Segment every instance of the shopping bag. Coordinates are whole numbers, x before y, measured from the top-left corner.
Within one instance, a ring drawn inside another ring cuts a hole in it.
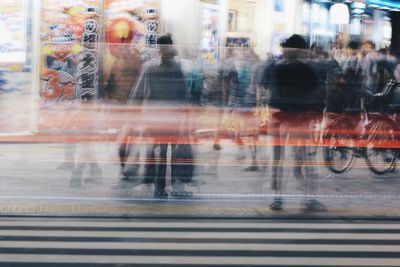
[[[190,144],[177,144],[173,149],[172,153],[171,166],[171,173],[173,177],[183,183],[187,183],[191,182],[194,174],[195,166],[193,149]]]

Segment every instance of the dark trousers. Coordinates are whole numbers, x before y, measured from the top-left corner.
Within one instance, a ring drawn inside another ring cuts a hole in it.
[[[191,146],[188,144],[161,144],[157,145],[153,145],[153,148],[149,150],[149,162],[147,168],[148,175],[155,177],[155,191],[161,191],[165,190],[166,184],[167,168],[168,160],[167,156],[169,146],[171,149],[171,181],[172,187],[174,191],[183,191],[185,187],[185,184],[191,180],[193,173],[193,164],[190,164],[190,160],[193,160],[193,156]],[[157,148],[159,148],[159,153],[156,152]]]
[[[295,145],[287,145],[289,139],[294,137],[296,140],[296,132],[292,133],[293,129],[302,130],[307,130],[314,121],[305,119],[306,116],[301,119],[296,118],[292,121],[283,121],[276,118],[273,118],[271,125],[276,132],[272,137],[274,142],[279,143],[273,146],[273,159],[272,166],[271,189],[274,190],[275,194],[280,195],[284,193],[283,182],[284,176],[284,163],[285,157],[288,151],[293,150],[294,154],[295,170],[301,174],[301,170],[304,169],[305,173],[303,179],[297,179],[305,195],[314,195],[317,190],[317,181],[318,175],[313,164],[316,160],[315,146],[307,146],[305,143],[312,140],[314,138],[310,132],[308,137],[304,140],[299,139]]]

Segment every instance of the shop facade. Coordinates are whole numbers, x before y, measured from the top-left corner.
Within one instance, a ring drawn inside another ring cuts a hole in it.
[[[364,41],[368,40],[374,42],[377,49],[389,47],[392,35],[392,28],[390,20],[390,12],[396,12],[400,10],[398,4],[393,4],[397,1],[362,0],[358,1],[342,1],[308,0],[303,2],[302,31],[303,35],[309,36],[310,44],[315,44],[326,49],[330,48],[329,46],[335,43],[338,48],[342,48],[350,40]],[[337,4],[341,5],[341,9],[334,9]]]
[[[381,3],[394,2],[373,0],[363,1],[343,1],[348,8],[349,22],[341,24],[332,23],[330,11],[334,3],[326,0],[42,0],[38,1],[22,0],[3,0],[0,4],[0,22],[3,30],[0,34],[5,37],[0,44],[0,70],[11,71],[0,76],[6,83],[1,86],[2,105],[1,110],[2,122],[0,133],[38,132],[49,130],[42,127],[46,122],[52,107],[65,102],[95,102],[106,95],[105,88],[114,67],[126,68],[135,73],[139,73],[142,64],[157,55],[156,46],[157,36],[164,33],[171,33],[181,58],[201,58],[208,63],[215,64],[225,57],[227,47],[251,47],[261,60],[267,58],[268,54],[279,54],[281,41],[293,33],[300,33],[307,37],[310,44],[316,44],[328,48],[330,44],[339,41],[345,44],[349,39],[373,40],[378,48],[387,46],[390,41],[391,29],[387,11],[397,11],[396,6],[386,6]],[[132,61],[123,63],[130,56]],[[125,87],[131,86],[132,80]]]

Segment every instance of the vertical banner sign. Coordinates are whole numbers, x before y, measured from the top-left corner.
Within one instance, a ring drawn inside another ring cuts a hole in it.
[[[146,49],[144,56],[144,61],[152,59],[156,53],[157,53],[155,49],[157,45],[157,40],[159,33],[159,4],[155,1],[147,1],[147,5],[145,6],[144,11],[142,16],[142,20],[145,25],[146,33],[145,35]]]
[[[41,87],[40,93],[42,102],[46,104],[63,101],[88,100],[94,100],[98,95],[98,79],[99,37],[101,29],[100,25],[102,5],[100,0],[42,0],[42,9],[41,38],[42,44],[41,67]]]
[[[158,21],[154,18],[150,16],[151,17],[146,18],[146,19],[145,23],[147,32],[146,35],[146,44],[150,47],[155,47],[157,44],[157,37],[159,28],[159,24]],[[146,11],[151,14],[158,14],[156,10],[154,9],[147,9]]]
[[[85,11],[88,17],[83,23],[82,50],[79,67],[79,83],[77,95],[77,99],[84,101],[93,101],[98,98],[98,90],[99,52],[100,28],[99,24],[100,20],[100,10],[99,6],[87,6]]]
[[[160,7],[159,0],[105,0],[105,8],[106,34],[107,48],[104,55],[103,64],[104,77],[109,77],[112,67],[129,57],[139,57],[143,63],[154,56],[153,52],[157,42],[157,38],[160,30],[159,23]],[[125,78],[121,77],[122,81]]]

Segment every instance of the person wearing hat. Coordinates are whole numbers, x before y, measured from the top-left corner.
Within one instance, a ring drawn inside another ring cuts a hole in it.
[[[268,66],[264,72],[263,84],[265,89],[270,91],[270,96],[268,104],[272,113],[272,118],[269,124],[269,132],[271,133],[273,141],[273,155],[271,188],[275,193],[275,197],[270,207],[273,210],[279,210],[283,209],[283,201],[282,197],[284,185],[283,182],[283,163],[288,140],[293,148],[295,156],[296,167],[300,172],[294,172],[297,179],[303,192],[306,197],[304,204],[307,210],[320,209],[323,205],[316,200],[310,197],[315,194],[317,186],[317,174],[315,169],[310,162],[315,161],[315,152],[306,144],[313,141],[311,126],[315,120],[316,116],[321,115],[324,107],[324,95],[319,92],[318,77],[313,67],[304,60],[308,54],[308,45],[302,36],[294,34],[282,44],[283,54],[282,59]],[[305,176],[301,173],[303,167],[305,171]]]

